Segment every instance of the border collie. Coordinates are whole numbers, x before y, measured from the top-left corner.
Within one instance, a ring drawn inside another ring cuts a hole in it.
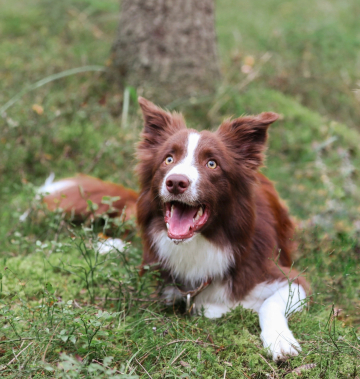
[[[102,196],[122,195],[117,204],[113,204],[120,216],[124,204],[128,206],[126,217],[135,212],[135,202],[137,198],[137,221],[141,232],[143,244],[143,265],[159,265],[165,285],[162,295],[167,303],[184,299],[193,303],[191,310],[211,318],[217,318],[239,305],[259,313],[262,342],[276,360],[296,355],[302,349],[288,327],[287,314],[301,309],[306,297],[307,283],[292,267],[291,253],[294,248],[293,239],[294,226],[272,183],[258,171],[263,162],[268,126],[279,118],[277,114],[269,112],[254,116],[241,117],[223,122],[216,132],[188,129],[182,116],[177,113],[168,113],[140,96],[139,103],[143,112],[145,124],[137,150],[138,162],[137,171],[140,183],[140,194],[120,186],[86,176],[80,176],[49,184],[43,191],[51,193],[43,199],[51,210],[60,207],[75,216],[86,216],[87,198],[101,205]]]
[[[268,126],[279,118],[277,114],[269,112],[254,116],[243,117],[223,122],[215,133],[188,129],[182,116],[176,113],[169,113],[159,108],[149,101],[140,97],[139,102],[143,113],[145,124],[137,150],[138,162],[137,171],[140,182],[140,193],[137,206],[137,220],[141,231],[144,251],[143,265],[160,264],[163,278],[168,285],[162,293],[168,303],[180,299],[185,295],[194,297],[195,309],[210,318],[218,318],[238,305],[256,311],[259,315],[263,345],[271,351],[274,361],[297,355],[301,348],[288,326],[286,315],[301,308],[306,297],[306,283],[291,266],[294,226],[272,183],[258,171],[263,162]]]

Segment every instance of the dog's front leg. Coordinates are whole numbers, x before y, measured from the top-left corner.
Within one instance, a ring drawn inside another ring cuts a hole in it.
[[[288,322],[286,316],[289,312],[301,310],[306,295],[304,290],[300,285],[284,283],[284,286],[280,288],[271,296],[264,301],[259,310],[259,318],[261,330],[261,338],[265,348],[269,349],[272,355],[274,361],[284,359],[289,356],[296,356],[301,349],[300,345],[294,337],[288,326]]]

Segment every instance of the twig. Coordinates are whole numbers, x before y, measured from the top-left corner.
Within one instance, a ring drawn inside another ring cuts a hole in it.
[[[151,375],[147,372],[147,371],[137,359],[135,357],[135,360],[145,372],[149,377],[150,378],[152,379]]]
[[[12,347],[12,351],[15,358],[17,361],[16,353],[15,355],[14,347]],[[23,346],[24,342],[23,340],[19,348],[20,350]]]
[[[201,345],[215,347],[215,348],[219,348],[219,346],[201,341],[197,340],[175,340],[170,342],[163,346],[169,346],[169,345],[181,342],[189,342]],[[161,349],[161,347],[157,347],[157,350]]]
[[[349,346],[354,349],[358,351],[359,353],[360,351],[360,350],[354,346],[349,344],[348,342],[348,346]]]
[[[37,338],[18,338],[20,339],[8,340],[0,341],[0,344],[3,344],[8,343],[21,341],[26,340],[33,340]]]
[[[82,308],[76,300],[74,298],[73,303],[75,308],[82,309]]]
[[[30,343],[16,355],[15,356],[11,361],[0,368],[0,372],[1,371],[5,369],[16,360],[17,360],[18,357],[30,346],[35,342],[32,342]]]
[[[246,372],[241,369],[242,374],[247,378],[250,379],[252,379],[245,373]]]
[[[223,379],[226,379],[226,372],[227,372],[225,368]]]
[[[179,357],[183,354],[186,349],[185,347],[172,361],[170,364],[171,364],[171,365],[175,363]]]
[[[259,353],[258,354],[265,362],[272,370],[274,374],[274,378],[276,376],[278,379],[278,376],[274,369],[264,357]]]
[[[57,324],[57,325],[47,345],[44,352],[42,359],[43,362],[45,362],[45,360],[48,348],[56,332],[59,325],[60,325],[61,321]]]

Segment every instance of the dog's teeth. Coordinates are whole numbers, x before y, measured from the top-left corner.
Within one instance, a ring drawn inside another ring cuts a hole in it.
[[[171,218],[173,216],[174,206],[173,204],[171,207]]]
[[[196,215],[195,219],[192,220],[195,221],[199,220],[202,215],[203,215],[203,211],[202,207],[199,207],[199,209]]]
[[[169,223],[166,223],[166,226],[168,230],[169,228]]]

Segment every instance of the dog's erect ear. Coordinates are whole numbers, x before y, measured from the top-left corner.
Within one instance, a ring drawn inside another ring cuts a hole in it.
[[[139,97],[138,100],[140,106],[142,110],[143,115],[145,124],[144,125],[144,133],[158,135],[162,133],[166,128],[170,126],[172,122],[172,118],[171,114],[161,109],[151,102],[145,99],[146,98]]]
[[[144,127],[143,131],[142,136],[143,141],[146,141],[149,146],[154,146],[162,142],[169,136],[174,133],[178,130],[186,127],[184,120],[181,114],[175,113],[170,113],[158,107],[151,102],[139,96],[138,101],[143,113],[144,121]]]
[[[185,122],[181,114],[175,112],[171,113],[165,111],[155,105],[151,102],[139,96],[138,101],[143,113],[145,123],[141,138],[137,146],[137,153],[138,161],[137,170],[141,186],[145,187],[152,181],[154,164],[156,155],[159,150],[159,145],[163,143],[172,135],[181,129],[186,129]]]
[[[217,133],[228,147],[236,152],[236,156],[248,167],[252,169],[257,169],[263,162],[263,151],[264,153],[267,137],[267,130],[271,123],[277,120],[279,116],[278,114],[271,112],[264,112],[259,115],[242,117],[232,120],[228,120],[222,123],[219,128]]]

